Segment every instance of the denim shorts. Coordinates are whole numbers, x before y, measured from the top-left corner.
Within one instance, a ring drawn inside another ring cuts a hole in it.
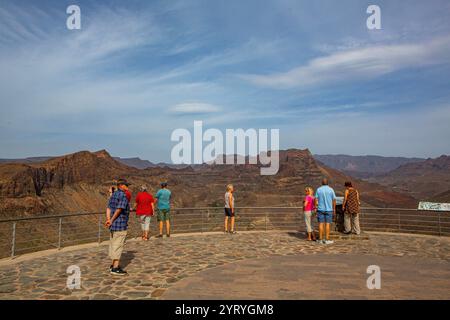
[[[327,212],[317,211],[317,216],[319,224],[320,223],[332,223],[333,217],[333,212]]]

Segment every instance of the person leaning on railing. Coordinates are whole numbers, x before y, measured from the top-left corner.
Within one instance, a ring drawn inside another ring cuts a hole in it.
[[[110,231],[110,238],[109,255],[112,261],[110,268],[110,273],[114,275],[118,275],[122,276],[128,274],[120,266],[120,260],[123,250],[127,233],[130,208],[129,201],[126,194],[129,185],[127,181],[122,179],[117,182],[118,189],[111,196],[108,203],[108,213],[105,225]]]
[[[359,220],[360,204],[359,191],[353,187],[351,182],[347,181],[345,184],[346,191],[345,189],[344,199],[342,207],[344,212],[344,229],[345,227],[344,233],[348,234],[352,233],[358,235],[360,234],[360,225]]]

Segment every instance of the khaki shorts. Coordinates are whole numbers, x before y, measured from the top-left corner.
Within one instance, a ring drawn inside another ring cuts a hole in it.
[[[310,211],[304,211],[304,217],[306,229],[308,233],[312,233],[313,231],[311,218],[313,213]]]
[[[120,260],[123,250],[125,244],[125,240],[127,235],[127,231],[125,230],[123,231],[111,231],[110,234],[110,238],[109,255],[111,259],[112,260]]]
[[[148,231],[150,230],[151,216],[149,215],[140,215],[139,217],[141,225],[142,232],[143,231]]]

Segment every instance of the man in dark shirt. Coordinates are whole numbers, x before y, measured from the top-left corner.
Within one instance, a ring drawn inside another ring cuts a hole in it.
[[[129,201],[126,194],[129,185],[126,180],[120,179],[117,184],[118,189],[111,196],[108,203],[109,218],[107,217],[106,225],[110,231],[110,238],[109,255],[112,261],[110,269],[111,274],[116,275],[125,275],[128,273],[120,268],[120,259],[124,246],[127,233],[130,208]]]

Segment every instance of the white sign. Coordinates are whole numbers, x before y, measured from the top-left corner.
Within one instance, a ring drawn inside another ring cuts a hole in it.
[[[443,203],[423,202],[419,202],[418,210],[431,211],[449,211],[450,213],[450,203]]]

